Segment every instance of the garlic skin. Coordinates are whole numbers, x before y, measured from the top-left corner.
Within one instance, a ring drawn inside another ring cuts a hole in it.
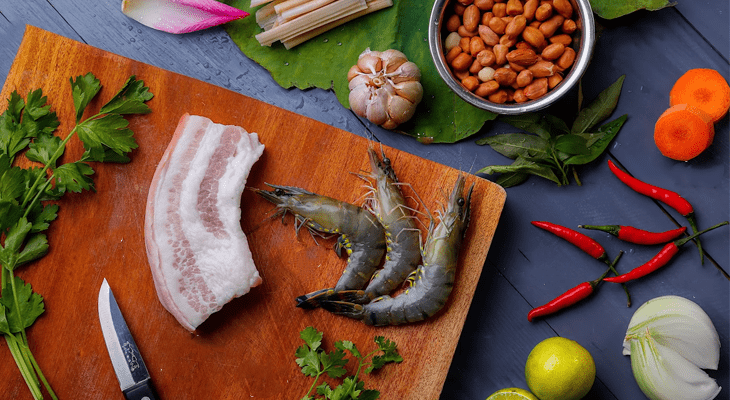
[[[359,116],[365,118],[386,129],[393,129],[408,120],[414,115],[417,104],[421,101],[423,94],[423,88],[420,82],[421,72],[415,63],[408,61],[407,57],[400,51],[392,49],[381,51],[372,51],[368,48],[359,56],[357,64],[350,68],[348,72],[349,101],[351,109]]]
[[[679,296],[663,296],[648,301],[638,308],[631,319],[623,344],[623,355],[630,355],[633,374],[641,390],[650,400],[712,400],[719,394],[721,389],[711,377],[701,369],[717,369],[720,355],[720,345],[719,336],[708,315],[696,303]]]

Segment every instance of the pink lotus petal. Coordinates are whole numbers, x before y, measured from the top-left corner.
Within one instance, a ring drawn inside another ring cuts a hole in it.
[[[122,0],[122,12],[129,17],[151,28],[175,34],[192,32],[219,25],[248,16],[247,12],[224,4],[214,0]]]

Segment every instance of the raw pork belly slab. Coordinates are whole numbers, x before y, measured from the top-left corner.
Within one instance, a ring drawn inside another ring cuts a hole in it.
[[[162,304],[186,329],[193,331],[212,314],[232,299],[248,293],[251,287],[261,284],[261,278],[254,264],[247,240],[240,226],[241,211],[240,207],[241,197],[249,172],[264,150],[256,133],[249,133],[240,127],[215,124],[209,118],[184,114],[180,120],[173,137],[164,154],[153,177],[147,199],[145,222],[145,241],[147,254],[158,296]]]

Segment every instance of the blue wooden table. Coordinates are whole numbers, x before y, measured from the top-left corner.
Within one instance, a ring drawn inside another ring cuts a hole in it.
[[[513,386],[526,388],[523,368],[529,351],[541,340],[556,335],[576,340],[590,351],[597,364],[597,378],[588,399],[644,399],[632,375],[629,357],[621,355],[623,336],[633,312],[645,301],[661,295],[677,294],[697,302],[710,315],[721,337],[722,351],[719,370],[708,372],[724,388],[718,399],[730,399],[730,282],[720,270],[730,272],[729,228],[722,228],[703,237],[702,244],[713,261],[700,266],[696,249],[688,244],[670,265],[658,273],[629,285],[634,305],[627,309],[624,294],[619,285],[605,285],[593,298],[566,311],[529,323],[526,313],[578,283],[595,279],[602,270],[602,265],[570,245],[530,225],[531,220],[547,220],[573,228],[580,224],[629,224],[655,231],[669,230],[685,220],[675,212],[632,192],[612,175],[606,165],[608,159],[619,161],[630,173],[653,184],[679,192],[694,205],[701,228],[729,219],[730,158],[727,115],[717,123],[714,145],[691,162],[677,162],[662,156],[652,142],[655,119],[668,107],[668,93],[675,80],[690,68],[713,68],[730,80],[730,7],[727,0],[681,1],[674,7],[654,12],[638,12],[612,21],[596,19],[601,28],[592,62],[583,79],[585,99],[591,99],[620,76],[627,75],[614,117],[628,113],[628,120],[604,156],[579,170],[583,185],[558,186],[535,176],[522,185],[507,189],[507,201],[442,393],[441,399],[483,399],[498,389]],[[242,54],[222,27],[176,36],[147,28],[121,14],[119,0],[94,1],[78,0],[0,0],[0,78],[5,79],[18,49],[26,23],[102,49],[217,85],[323,122],[361,136],[373,135],[385,144],[468,172],[487,165],[511,162],[489,148],[474,144],[477,138],[515,130],[500,122],[488,123],[477,136],[454,144],[424,145],[411,138],[373,126],[340,105],[332,92],[317,89],[304,91],[280,88],[271,78],[268,72]],[[605,246],[611,256],[625,250],[619,269],[625,271],[650,259],[659,248],[629,245],[602,233],[588,232]],[[0,363],[12,362],[4,349]],[[62,364],[43,368],[68,368]]]

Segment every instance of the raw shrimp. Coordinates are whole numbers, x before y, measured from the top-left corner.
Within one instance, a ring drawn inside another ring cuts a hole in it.
[[[444,208],[439,214],[439,223],[434,227],[433,220],[424,246],[423,263],[407,278],[411,285],[402,293],[394,297],[386,295],[375,299],[371,302],[363,305],[342,301],[327,301],[321,303],[322,308],[332,312],[363,321],[366,325],[393,325],[424,320],[443,308],[453,287],[461,244],[470,220],[470,203],[473,185],[468,190],[464,197],[465,178],[460,174]]]
[[[364,290],[338,292],[333,289],[324,289],[301,296],[297,298],[297,306],[303,308],[313,308],[318,306],[320,301],[331,300],[343,300],[356,303],[367,303],[379,296],[390,293],[405,281],[409,274],[417,268],[421,259],[420,234],[415,217],[411,215],[410,210],[407,206],[389,159],[383,154],[382,162],[375,149],[369,146],[368,151],[371,168],[371,174],[357,175],[369,182],[371,195],[368,199],[366,207],[374,213],[384,228],[387,248],[383,267],[374,273],[373,278]]]
[[[297,223],[296,232],[304,225],[309,229],[327,234],[339,235],[334,248],[339,257],[344,248],[349,256],[346,268],[333,290],[339,291],[364,288],[380,264],[386,248],[384,231],[382,226],[370,212],[363,208],[352,204],[316,194],[300,188],[267,184],[275,190],[269,191],[251,188],[255,192],[276,205],[277,209],[276,216],[288,212],[294,213]]]

